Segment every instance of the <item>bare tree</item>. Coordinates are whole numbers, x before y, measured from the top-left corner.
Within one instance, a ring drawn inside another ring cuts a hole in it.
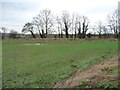
[[[92,28],[92,29],[95,37],[96,32],[96,28],[95,24]]]
[[[38,17],[33,17],[33,22],[32,20],[33,25],[35,25],[36,26],[38,31],[41,38],[44,38],[44,31],[43,22],[40,15],[36,16]]]
[[[78,37],[81,32],[81,25],[80,21],[81,17],[79,15],[75,15],[75,22],[74,20],[75,24],[75,39],[77,36],[77,29],[78,31]]]
[[[68,31],[71,25],[71,22],[69,13],[67,11],[63,11],[62,14],[62,19],[64,26],[66,37],[67,38],[69,38],[69,34]]]
[[[24,32],[28,31],[32,34],[33,38],[36,38],[35,34],[33,32],[33,24],[28,22],[28,23],[25,24],[22,30],[22,32]]]
[[[60,29],[60,33],[62,39],[63,37],[63,31],[64,27],[62,23],[62,19],[60,17],[59,21]]]
[[[5,36],[7,29],[6,27],[2,27],[1,30],[3,31],[2,35],[2,39],[5,39]]]
[[[39,15],[33,18],[33,24],[36,25],[39,32],[40,37],[42,38],[47,37],[48,31],[49,30],[50,30],[53,25],[53,21],[52,23],[53,19],[52,14],[51,15],[51,10],[48,10],[47,9],[40,11],[40,13],[38,14]],[[46,32],[46,36],[45,34]]]
[[[72,19],[71,24],[71,31],[72,33],[71,38],[73,38],[73,32],[75,27],[74,26],[75,21],[74,23],[75,19],[75,14],[73,13],[72,17],[71,21]]]
[[[78,25],[78,37],[81,38],[81,22],[79,20]]]
[[[85,38],[86,36],[86,32],[88,31],[88,27],[89,21],[87,17],[83,16],[82,19],[83,19],[82,28],[82,38]]]
[[[62,17],[61,19],[58,15],[56,19],[57,23],[58,31],[60,38],[63,38],[63,31],[64,25],[63,27]]]
[[[118,36],[119,31],[118,28],[118,10],[116,10],[113,14],[109,14],[107,18],[108,22],[109,25],[108,25],[110,29],[115,35],[116,39]]]
[[[18,32],[13,30],[11,30],[10,33],[10,38],[14,38],[13,39],[17,38]]]
[[[109,30],[106,25],[103,25],[102,27],[104,35],[104,38],[109,37]]]
[[[104,24],[100,21],[99,20],[96,26],[95,24],[92,28],[92,29],[94,33],[94,37],[96,32],[99,36],[99,38],[103,37],[101,36],[104,35],[104,38],[109,37],[109,33],[110,33],[107,25]]]
[[[61,31],[62,33],[62,25],[61,20],[58,15],[56,19],[57,23],[58,33],[59,38],[61,38],[61,33],[62,35]]]
[[[101,20],[100,22],[99,20],[98,25],[96,30],[99,35],[99,38],[101,38],[102,30],[103,26]]]
[[[47,38],[48,30],[50,30],[50,29],[53,25],[52,19],[53,20],[51,12],[51,10],[44,9],[46,10],[42,10],[39,15],[41,16],[44,26],[46,32],[46,36]]]
[[[80,16],[77,14],[73,14],[72,16],[72,20],[71,25],[72,33],[72,35],[74,30],[74,38],[77,38],[77,31],[79,27],[80,20]],[[80,29],[79,28],[79,30],[80,30]],[[79,31],[78,30],[78,32],[79,32]]]

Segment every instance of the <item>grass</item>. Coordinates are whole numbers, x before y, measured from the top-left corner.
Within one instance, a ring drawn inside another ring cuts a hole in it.
[[[95,88],[99,88],[108,89],[113,88],[111,89],[116,88],[114,89],[118,88],[118,85],[120,82],[117,81],[105,83],[101,81],[101,82],[96,85],[97,87]]]
[[[28,88],[45,87],[53,87],[57,82],[65,79],[72,75],[76,70],[76,69],[80,69],[83,70],[88,68],[94,64],[98,63],[107,58],[109,58],[117,54],[118,46],[118,41],[102,40],[55,40],[45,39],[41,40],[38,39],[34,40],[3,40],[2,47],[2,54],[3,52],[2,61],[3,78],[2,82],[3,88],[18,88],[23,88],[30,87]],[[44,45],[22,45],[28,43],[44,43]]]
[[[102,82],[96,83],[96,84],[91,86],[91,84],[90,86],[88,82],[83,80],[83,81],[80,82],[80,88],[91,88],[104,89],[117,89],[118,87],[119,84],[120,86],[120,82],[113,80],[115,81],[112,81],[105,83],[101,81]]]

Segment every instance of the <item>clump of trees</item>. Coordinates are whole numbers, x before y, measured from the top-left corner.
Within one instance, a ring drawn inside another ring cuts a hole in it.
[[[11,30],[9,36],[11,38],[16,39],[18,34],[18,32],[13,30]]]
[[[118,38],[120,33],[120,29],[119,31],[120,25],[120,20],[117,19],[119,19],[118,10],[117,10],[111,14],[108,15],[106,19],[107,19],[107,23],[105,25],[104,22],[100,21],[97,23],[95,24],[97,25],[90,26],[90,23],[88,17],[79,15],[78,13],[73,13],[72,16],[69,12],[65,11],[62,11],[61,14],[57,15],[58,16],[53,16],[51,10],[44,9],[46,10],[41,10],[37,16],[33,17],[32,21],[30,22],[25,23],[22,30],[23,33],[30,32],[33,38],[39,37],[42,38],[47,38],[49,34],[54,32],[55,35],[53,35],[55,39],[56,38],[64,38],[62,37],[69,38],[87,38],[85,37],[91,38],[91,36],[94,36],[100,38],[107,38],[111,37]],[[2,39],[4,39],[6,35],[9,35],[6,32],[9,30],[5,27],[1,27],[2,33]],[[16,31],[12,30],[10,33],[9,37],[14,39],[18,36]],[[37,31],[38,35],[38,37],[36,34]],[[92,30],[91,32],[89,31]]]
[[[117,10],[112,14],[108,15],[107,20],[108,20],[108,24],[110,31],[114,33],[114,37],[117,38],[118,38],[119,32],[120,34],[119,28],[120,24],[119,26],[118,17],[118,10]]]
[[[39,32],[39,34],[41,38],[46,38],[48,34],[48,32],[51,28],[53,25],[53,17],[51,13],[51,10],[44,10],[40,11],[40,13],[35,17],[33,17],[32,24],[37,27],[37,29]]]
[[[119,19],[118,10],[117,10],[111,14],[110,13],[107,17],[107,24],[103,24],[105,23],[100,21],[91,27],[90,28],[90,23],[88,17],[79,15],[80,14],[74,13],[71,15],[66,11],[62,11],[61,14],[57,15],[58,16],[53,16],[51,10],[44,9],[46,10],[41,10],[37,16],[33,17],[32,21],[30,22],[25,23],[22,30],[23,33],[30,32],[33,38],[35,38],[37,37],[35,33],[36,32],[38,32],[39,37],[42,38],[47,38],[49,34],[54,32],[54,38],[63,38],[64,35],[66,39],[67,38],[87,38],[85,37],[91,38],[91,36],[97,36],[99,38],[108,38],[110,37],[119,38],[120,30],[119,31],[120,25],[120,20],[117,19]],[[4,39],[6,35],[6,31],[9,30],[5,27],[1,27],[2,33],[2,39]],[[16,38],[18,33],[16,31],[12,30],[10,33],[10,38]],[[93,33],[92,33],[88,30],[92,30]]]
[[[32,21],[30,22],[25,23],[22,30],[23,33],[30,32],[33,38],[36,38],[37,36],[35,32],[37,32],[40,38],[47,38],[49,34],[54,32],[55,35],[53,35],[55,39],[56,38],[63,38],[64,35],[66,39],[67,38],[87,38],[85,37],[91,38],[91,36],[94,36],[100,38],[108,38],[110,37],[119,38],[120,30],[120,18],[118,14],[118,10],[116,10],[111,14],[108,15],[106,19],[107,19],[107,23],[105,25],[104,22],[100,21],[97,23],[95,24],[97,25],[90,26],[90,23],[88,17],[79,15],[78,13],[73,13],[71,16],[70,13],[67,11],[62,11],[61,14],[57,15],[58,16],[53,16],[53,15],[51,11],[46,9],[45,10],[41,10],[37,16],[33,17]],[[5,33],[9,30],[5,27],[1,27],[0,29],[2,30],[2,39],[4,39],[7,33]],[[12,30],[10,33],[10,38],[16,38],[18,33],[16,31]],[[92,30],[91,32],[88,30]]]
[[[119,21],[118,18],[119,17],[118,14],[118,10],[114,10],[116,11],[114,12],[113,13],[108,15],[107,18],[107,24],[103,24],[103,22],[99,21],[97,25],[93,26],[92,29],[94,33],[96,32],[97,33],[99,38],[102,38],[103,35],[104,38],[115,37],[113,38],[118,38],[120,33],[119,27],[120,27]]]
[[[63,38],[63,34],[64,34],[66,38],[86,38],[86,35],[88,38],[91,38],[92,35],[94,36],[95,34],[100,38],[104,37],[105,38],[110,37],[110,36],[112,33],[115,38],[118,38],[119,32],[118,27],[119,29],[118,18],[118,13],[117,9],[114,13],[108,15],[107,19],[108,23],[107,24],[103,24],[100,20],[99,23],[97,25],[93,26],[92,27],[91,29],[94,34],[92,34],[88,31],[90,29],[89,24],[90,23],[88,17],[84,16],[80,16],[79,14],[73,13],[71,16],[68,11],[63,11],[62,10],[61,15],[60,15],[56,17],[53,16],[51,12],[51,10],[41,10],[37,16],[32,18],[34,19],[31,21],[33,22],[29,22],[25,24],[22,30],[22,32],[29,32],[31,33],[33,38],[37,38],[36,37],[33,31],[38,31],[39,35],[39,37],[43,38],[47,38],[48,34],[53,31],[57,32],[58,36],[59,38]],[[87,31],[88,33],[88,35],[87,36]]]
[[[15,38],[20,38],[20,34],[18,34],[18,32],[12,29],[12,30],[9,29],[5,27],[1,27],[0,29],[3,31],[1,32],[0,33],[2,36],[1,38],[3,39],[10,38],[17,39]],[[8,31],[9,31],[9,32],[8,33]]]
[[[35,18],[34,16],[32,22],[29,22],[25,24],[22,30],[22,32],[31,32],[31,33],[34,39],[35,37],[36,39],[34,32],[33,34],[33,30],[38,31],[39,33],[39,37],[43,38],[47,38],[48,32],[52,31],[54,26],[55,29],[59,29],[55,32],[58,32],[58,36],[59,38],[63,38],[63,33],[64,33],[66,38],[69,38],[71,34],[72,38],[73,38],[73,34],[74,34],[74,38],[85,38],[86,36],[86,32],[88,31],[89,21],[88,17],[77,15],[79,14],[73,14],[72,16],[68,13],[70,12],[64,11],[62,11],[61,15],[56,17],[53,17],[52,12],[51,14],[51,10],[42,10]]]

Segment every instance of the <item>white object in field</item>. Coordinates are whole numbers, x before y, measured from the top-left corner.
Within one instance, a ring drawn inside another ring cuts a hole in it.
[[[25,45],[45,45],[42,43],[36,43],[32,44],[30,43],[28,44],[22,44]]]

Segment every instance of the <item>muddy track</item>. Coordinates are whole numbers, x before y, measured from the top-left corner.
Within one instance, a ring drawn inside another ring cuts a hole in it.
[[[92,80],[89,82],[94,84],[94,82],[101,81],[106,80],[104,81],[110,80],[106,78],[109,78],[109,75],[105,75],[103,71],[105,69],[110,68],[114,69],[118,69],[118,56],[115,56],[113,57],[111,59],[103,61],[102,63],[98,64],[95,65],[90,68],[90,69],[82,71],[78,70],[77,71],[75,74],[68,79],[57,83],[53,88],[64,88],[69,87],[70,88],[79,86],[80,82],[80,81],[88,79],[88,80]],[[114,78],[117,76],[112,76]]]

